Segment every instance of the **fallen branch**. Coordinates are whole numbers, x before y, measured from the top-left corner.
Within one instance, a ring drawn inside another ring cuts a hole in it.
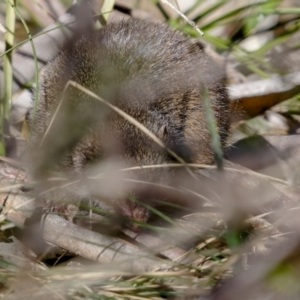
[[[119,269],[130,270],[141,272],[161,268],[170,268],[171,261],[162,260],[149,252],[140,250],[138,247],[117,238],[108,237],[91,231],[73,224],[54,214],[44,214],[42,217],[42,236],[48,242],[76,254],[88,259],[103,263],[108,263]],[[6,219],[14,223],[18,226],[23,227],[27,219],[31,217],[36,208],[35,201],[20,191],[16,191],[9,194],[5,193],[0,193],[0,205],[2,209],[1,217]],[[12,183],[2,176],[0,178],[0,189],[7,189]],[[181,256],[184,252],[176,249],[173,251],[165,251],[175,258]],[[160,249],[156,240],[156,252]]]

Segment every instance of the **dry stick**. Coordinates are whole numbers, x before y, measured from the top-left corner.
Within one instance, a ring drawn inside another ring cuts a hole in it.
[[[57,246],[79,255],[85,258],[103,263],[117,263],[120,268],[125,269],[129,268],[136,271],[141,271],[152,270],[156,268],[165,268],[169,266],[157,258],[152,256],[148,253],[141,251],[136,247],[115,238],[107,237],[80,227],[67,221],[56,215],[48,214],[43,217],[43,236],[46,241]],[[5,204],[2,213],[8,220],[14,223],[18,226],[24,226],[26,219],[30,217],[35,208],[34,201],[22,193],[16,194],[11,194],[5,202],[6,194],[1,192],[0,197],[0,207]],[[0,187],[4,188],[4,182],[1,181]]]
[[[173,265],[171,261],[163,261],[150,254],[151,249],[147,252],[141,251],[139,248],[119,239],[105,236],[88,230],[71,223],[56,215],[52,214],[46,214],[41,218],[43,221],[43,237],[48,242],[85,258],[103,263],[116,263],[118,268],[127,269],[129,268],[135,271],[142,272],[159,268],[167,268]],[[8,196],[6,192],[0,192],[0,207],[2,207],[0,220],[4,220],[5,218],[18,226],[23,227],[27,219],[31,217],[32,213],[36,207],[34,199],[27,196],[23,193],[17,190],[17,186],[11,187],[11,179],[0,175],[0,190],[3,191],[14,188],[16,191]],[[183,255],[184,251],[175,247],[167,250],[166,245],[157,239],[154,239],[156,253],[161,250],[162,254],[173,259]],[[152,237],[146,236],[150,245]],[[3,170],[6,167],[1,164]]]

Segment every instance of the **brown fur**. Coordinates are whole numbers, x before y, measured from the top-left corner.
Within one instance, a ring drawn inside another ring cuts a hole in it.
[[[40,91],[34,125],[32,132],[34,146],[40,141],[62,96],[62,92],[68,80],[75,81],[112,103],[136,119],[162,140],[168,148],[174,151],[187,162],[213,164],[213,157],[201,99],[204,85],[206,85],[216,117],[222,144],[225,145],[229,129],[229,103],[223,80],[223,73],[206,53],[201,44],[193,43],[181,33],[164,24],[133,19],[110,24],[98,31],[76,39],[48,65],[40,81]],[[126,165],[135,166],[168,163],[176,161],[168,152],[158,146],[148,137],[125,119],[73,87],[68,89],[62,107],[41,148],[44,159],[36,157],[36,174],[40,177],[43,171],[57,165],[61,169],[72,169],[79,172],[85,168],[88,163],[108,157],[119,157]],[[124,214],[139,219],[147,215],[147,210],[129,200],[116,201],[118,210]],[[140,176],[145,180],[152,180],[154,176],[158,182],[168,182],[171,171],[161,170],[158,177],[158,172],[142,172]],[[27,116],[29,120],[33,120],[34,112],[33,108]]]

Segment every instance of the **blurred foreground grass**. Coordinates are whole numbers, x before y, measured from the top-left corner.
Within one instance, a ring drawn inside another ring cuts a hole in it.
[[[78,257],[74,258],[69,253],[62,251],[52,256],[48,252],[46,258],[40,260],[27,248],[12,238],[12,234],[18,237],[19,229],[4,218],[1,219],[0,243],[0,296],[5,299],[211,299],[299,299],[300,291],[298,281],[300,269],[299,262],[299,248],[298,203],[295,198],[295,204],[292,208],[276,210],[272,208],[253,217],[245,211],[238,216],[234,207],[236,202],[223,208],[221,204],[216,211],[211,212],[208,205],[207,212],[193,213],[180,220],[172,220],[177,226],[169,227],[158,227],[154,229],[156,237],[164,239],[169,238],[170,247],[178,244],[185,252],[180,262],[167,260],[160,256],[163,262],[167,261],[170,267],[146,272],[125,271],[116,264],[98,264]],[[243,75],[246,81],[257,80],[275,75],[299,71],[300,67],[299,38],[299,1],[278,0],[260,1],[198,1],[184,13],[205,32],[204,39],[208,43]],[[19,0],[16,5],[33,35],[51,23],[53,12],[47,13],[47,1],[31,1]],[[150,8],[153,18],[166,19],[173,26],[194,37],[198,37],[197,32],[162,4],[155,1],[130,1],[134,9]],[[239,138],[255,133],[274,133],[277,129],[281,134],[290,132],[289,122],[282,122],[283,126],[278,129],[266,115],[244,122],[235,128],[234,135]],[[298,125],[299,99],[296,97],[271,109],[271,113],[280,114]],[[17,18],[15,44],[27,39],[19,18]],[[0,3],[0,21],[4,24],[6,4]],[[70,5],[70,1],[62,4],[57,0],[52,0],[51,5],[61,8]],[[288,218],[294,224],[289,227],[282,226],[282,218]],[[183,233],[187,240],[176,241],[176,236]],[[264,197],[264,191],[258,191],[256,201]],[[4,53],[5,45],[2,35],[0,48]],[[41,11],[50,18],[41,18]],[[236,198],[232,202],[243,200]],[[139,259],[133,255],[132,260]],[[264,218],[271,215],[276,217]]]

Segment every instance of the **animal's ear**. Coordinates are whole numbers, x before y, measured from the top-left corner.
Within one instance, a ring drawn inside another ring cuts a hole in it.
[[[168,130],[166,125],[164,125],[166,124],[162,125],[159,129],[157,133],[157,137],[164,142],[166,142],[168,139],[169,135]]]

